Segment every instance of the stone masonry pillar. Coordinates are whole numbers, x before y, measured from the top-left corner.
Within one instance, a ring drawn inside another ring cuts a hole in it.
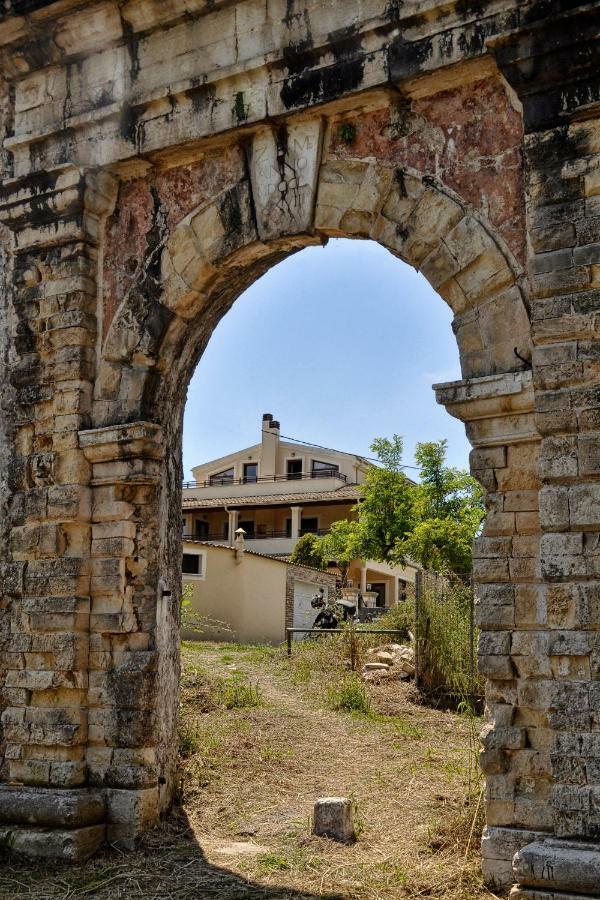
[[[551,838],[536,841],[516,855],[514,862],[514,900],[545,898],[597,896],[600,867],[600,376],[600,130],[598,81],[600,8],[588,15],[584,8],[547,20],[542,29],[524,29],[500,41],[495,50],[499,65],[522,101],[525,134],[526,196],[530,254],[529,263],[536,426],[542,438],[539,460],[541,545],[538,608],[530,640],[537,642],[541,666],[536,679],[519,702],[542,721],[548,735],[542,762],[550,777],[545,795]]]
[[[436,386],[437,398],[453,416],[465,421],[472,447],[471,470],[486,491],[487,514],[482,535],[474,542],[474,574],[477,600],[476,613],[480,634],[478,654],[480,672],[486,677],[486,723],[482,735],[481,765],[486,777],[486,827],[483,840],[483,871],[487,879],[500,886],[513,884],[512,860],[516,851],[552,830],[550,753],[553,735],[540,691],[551,671],[546,642],[537,630],[543,614],[539,564],[538,460],[539,438],[535,425],[532,379],[529,370]]]
[[[3,435],[8,457],[9,494],[1,525],[10,535],[9,557],[3,561],[0,606],[0,673],[3,739],[1,749],[0,826],[2,837],[17,849],[48,856],[81,857],[93,852],[105,835],[105,800],[89,781],[86,752],[89,730],[87,695],[90,646],[91,510],[90,464],[78,444],[78,432],[88,421],[92,399],[96,333],[96,240],[99,220],[110,206],[114,181],[108,176],[86,182],[79,169],[67,166],[21,181],[5,182],[0,197],[0,218],[14,233],[14,259],[5,302],[7,348],[2,379],[5,404],[10,402],[13,430]]]

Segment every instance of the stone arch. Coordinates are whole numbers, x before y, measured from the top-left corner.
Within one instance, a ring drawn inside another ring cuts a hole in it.
[[[124,417],[155,420],[153,411],[145,405],[145,396],[154,407],[162,370],[194,364],[187,358],[193,347],[202,348],[221,315],[248,284],[286,254],[335,236],[374,239],[407,264],[419,269],[454,312],[454,325],[464,377],[479,377],[523,370],[522,357],[530,358],[531,342],[522,268],[502,238],[477,211],[432,176],[372,159],[321,159],[322,124],[318,122],[262,130],[242,148],[237,148],[238,164],[219,191],[190,210],[162,236],[155,313],[148,315],[148,304],[136,315],[136,289],[118,299],[102,348],[94,417],[96,425],[109,424]],[[263,174],[283,171],[276,184]]]
[[[171,749],[177,682],[177,594],[179,582],[181,424],[188,380],[217,322],[248,284],[286,255],[336,236],[376,240],[405,262],[421,270],[453,310],[464,381],[438,388],[438,400],[465,422],[474,447],[471,466],[488,491],[490,510],[486,532],[476,547],[476,571],[482,584],[482,671],[495,681],[488,746],[500,739],[505,716],[502,681],[515,673],[504,644],[495,636],[497,604],[508,603],[510,555],[520,555],[513,577],[527,587],[536,577],[538,528],[531,507],[538,485],[536,468],[538,436],[533,422],[531,378],[522,361],[530,355],[530,327],[521,266],[503,239],[478,211],[431,175],[373,159],[334,159],[324,153],[323,121],[305,121],[261,129],[242,145],[231,146],[207,159],[123,185],[108,226],[104,249],[105,286],[117,293],[103,299],[103,327],[90,428],[79,432],[79,442],[92,473],[92,610],[98,610],[98,641],[123,641],[129,651],[121,665],[132,705],[128,712],[113,680],[101,698],[91,691],[89,715],[100,736],[92,740],[87,759],[92,777],[109,791],[126,790],[141,813],[126,823],[132,835],[168,803],[174,769]],[[523,827],[523,817],[498,806],[492,793],[488,799],[491,870],[507,864],[502,827]],[[137,757],[137,766],[115,763],[127,733],[119,724],[124,714],[134,726]],[[143,261],[130,273],[123,230]],[[497,758],[491,753],[488,770],[508,791],[513,774],[496,774]],[[131,659],[130,639],[145,644],[141,663]],[[173,198],[180,179],[185,184],[184,199]],[[208,179],[211,187],[197,200],[198,185]],[[115,258],[119,263],[119,277],[114,276]]]

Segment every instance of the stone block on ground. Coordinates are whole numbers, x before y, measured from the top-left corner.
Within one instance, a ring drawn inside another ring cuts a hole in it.
[[[84,789],[65,789],[4,785],[0,785],[0,822],[16,825],[29,825],[50,827],[59,826],[68,828],[88,826],[98,824],[104,821],[106,814],[104,801],[100,793]]]
[[[516,881],[524,887],[544,888],[550,891],[569,891],[587,897],[600,897],[600,847],[596,844],[564,840],[548,839],[535,841],[517,852],[513,861],[513,869]]]
[[[81,828],[65,829],[26,828],[9,826],[0,826],[0,847],[4,846],[17,853],[30,857],[45,858],[70,862],[82,862],[94,854],[105,840],[105,828],[104,823]]]
[[[331,797],[318,799],[315,803],[314,810],[313,833],[319,836],[324,836],[343,843],[352,843],[356,838],[353,817],[353,804],[349,798]]]

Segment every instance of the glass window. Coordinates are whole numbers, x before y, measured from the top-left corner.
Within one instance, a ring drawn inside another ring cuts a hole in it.
[[[303,517],[301,521],[301,525],[300,534],[303,535],[309,533],[318,533],[318,517]]]
[[[246,531],[245,538],[254,538],[255,534],[255,522],[251,520],[244,521],[240,521],[238,526]]]
[[[201,554],[183,553],[182,560],[182,574],[199,575],[203,575],[203,558]]]
[[[208,538],[209,532],[209,522],[201,520],[196,520],[195,525],[195,536],[200,539],[204,539]]]
[[[339,472],[339,466],[332,463],[323,462],[316,460],[312,460],[312,473],[313,477],[325,477]]]
[[[234,468],[232,467],[218,473],[211,475],[209,479],[209,484],[223,484],[232,483],[234,479]]]
[[[302,475],[302,459],[292,459],[287,461],[287,479],[290,480],[301,479]]]
[[[243,469],[244,474],[243,477],[244,483],[256,483],[258,476],[258,463],[245,463]]]

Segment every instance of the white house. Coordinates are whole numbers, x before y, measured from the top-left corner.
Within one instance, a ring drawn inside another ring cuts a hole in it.
[[[262,417],[261,442],[192,468],[195,481],[183,484],[183,539],[206,541],[226,546],[231,545],[237,528],[244,528],[246,549],[286,559],[301,536],[306,533],[326,534],[335,521],[356,518],[354,507],[360,497],[359,485],[363,482],[370,463],[360,456],[282,437],[279,423],[269,413]],[[407,584],[414,583],[416,566],[394,567],[368,560],[358,560],[350,567],[350,576],[355,586],[365,592],[368,584],[378,594],[378,606],[392,606],[404,595]]]

